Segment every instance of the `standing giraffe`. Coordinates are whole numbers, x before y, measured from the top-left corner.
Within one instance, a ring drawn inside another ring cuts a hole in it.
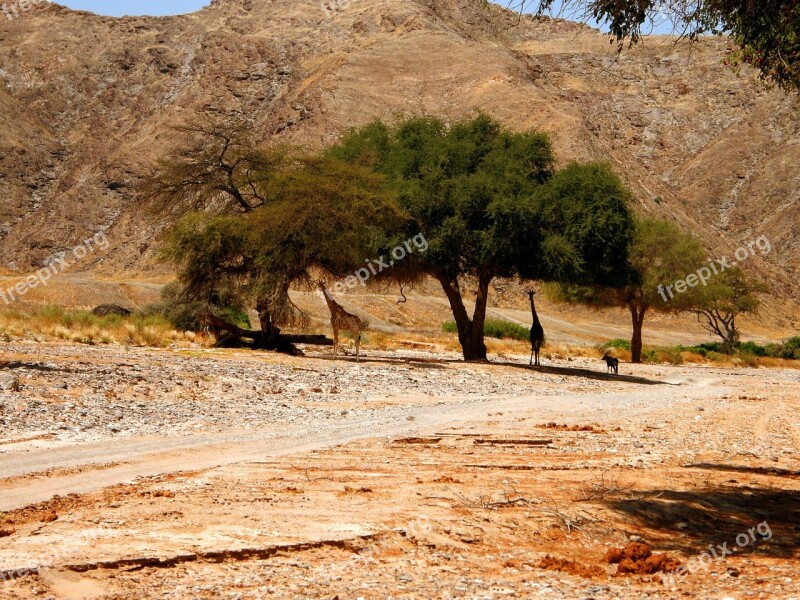
[[[338,355],[339,335],[340,330],[349,331],[353,334],[355,341],[357,363],[360,361],[360,351],[361,331],[366,328],[364,322],[356,316],[349,313],[340,305],[338,304],[322,282],[320,281],[317,286],[321,291],[331,313],[331,324],[333,329],[334,345],[334,359]]]
[[[530,330],[530,340],[532,348],[531,359],[529,365],[530,366],[534,365],[534,354],[535,356],[535,366],[540,366],[539,357],[541,347],[544,342],[544,331],[535,308],[534,299],[535,291],[531,289],[528,292],[533,320],[532,326]]]

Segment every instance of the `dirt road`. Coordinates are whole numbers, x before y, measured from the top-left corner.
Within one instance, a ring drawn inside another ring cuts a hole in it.
[[[556,397],[535,395],[509,398],[484,397],[443,403],[433,407],[414,406],[411,398],[410,407],[399,414],[395,407],[379,409],[374,416],[352,418],[345,416],[338,422],[311,423],[285,431],[270,429],[251,431],[236,431],[181,437],[150,436],[38,449],[0,454],[0,470],[6,481],[0,480],[0,511],[12,510],[59,495],[88,492],[145,477],[185,471],[193,471],[322,449],[364,438],[410,435],[476,420],[484,413],[513,411],[518,412],[535,410],[543,420],[598,421],[606,411],[625,406],[626,413],[632,416],[663,408],[666,404],[688,396],[696,399],[719,394],[724,389],[713,385],[714,380],[710,379],[690,384],[665,384],[659,391],[659,402],[645,401],[640,392],[605,394],[567,394]],[[24,475],[48,473],[45,479],[32,479]]]
[[[0,598],[456,598],[627,598],[716,597],[791,598],[800,595],[795,563],[800,542],[800,377],[797,371],[624,365],[625,377],[607,377],[592,359],[551,361],[539,371],[523,367],[524,357],[503,364],[467,365],[436,353],[374,353],[361,364],[318,357],[301,359],[225,351],[195,353],[23,344],[11,349],[23,390],[2,397],[4,436],[0,441],[0,511],[0,579]],[[672,586],[658,573],[620,574],[603,556],[636,540],[692,569]],[[695,560],[712,544],[736,548],[737,552],[702,569]],[[770,532],[739,548],[736,537],[760,526]]]

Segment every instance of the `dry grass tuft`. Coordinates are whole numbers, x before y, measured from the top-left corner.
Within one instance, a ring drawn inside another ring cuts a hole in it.
[[[0,338],[9,341],[16,339],[31,339],[39,341],[48,339],[63,340],[79,344],[94,345],[121,344],[133,346],[166,347],[173,345],[184,345],[208,341],[192,332],[179,332],[162,316],[144,316],[135,314],[129,317],[114,315],[99,317],[88,311],[70,310],[55,306],[48,306],[23,308],[25,307],[0,309]]]

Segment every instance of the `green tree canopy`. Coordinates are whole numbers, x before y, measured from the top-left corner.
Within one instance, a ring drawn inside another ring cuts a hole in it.
[[[503,129],[494,119],[482,114],[474,118],[448,125],[439,119],[428,117],[412,118],[392,127],[377,121],[346,135],[340,144],[327,151],[329,156],[367,166],[387,177],[398,192],[398,203],[413,221],[413,227],[425,235],[430,249],[413,264],[406,264],[389,276],[399,276],[409,267],[438,279],[453,311],[465,359],[485,359],[484,327],[490,282],[496,277],[518,275],[528,278],[613,284],[621,279],[615,265],[625,265],[633,226],[627,203],[630,194],[606,165],[572,165],[554,177],[554,161],[548,136],[536,131],[516,133]],[[478,282],[474,311],[470,317],[461,293],[465,276]]]
[[[545,270],[541,271],[533,258],[521,263],[520,275],[529,278],[555,279],[559,281],[603,285],[613,288],[626,285],[631,277],[628,261],[628,249],[633,241],[634,231],[632,216],[629,207],[633,196],[606,163],[572,164],[556,173],[550,181],[538,191],[538,209],[541,215],[541,228],[549,234],[544,236],[536,254],[545,258]]]
[[[759,295],[768,291],[768,286],[748,276],[738,267],[731,267],[720,273],[712,279],[707,286],[697,287],[695,293],[697,298],[696,305],[691,311],[696,314],[701,325],[709,332],[720,337],[723,341],[723,348],[730,354],[740,343],[740,331],[736,323],[737,317],[741,314],[756,313],[760,305]]]
[[[312,158],[292,159],[283,170],[274,174],[270,193],[259,208],[238,214],[189,213],[165,234],[164,257],[178,265],[180,283],[188,296],[214,303],[223,298],[240,306],[257,306],[265,339],[273,335],[275,326],[296,321],[300,315],[289,299],[289,286],[309,278],[309,269],[318,268],[337,276],[347,275],[364,265],[364,259],[386,251],[386,231],[403,230],[406,219],[396,203],[394,193],[383,176],[363,167],[328,158]]]
[[[643,340],[642,333],[645,316],[650,311],[665,313],[691,312],[697,315],[702,326],[712,334],[720,336],[729,352],[740,340],[735,318],[740,314],[756,312],[759,304],[758,294],[767,291],[765,286],[747,276],[737,267],[724,268],[709,260],[700,241],[673,223],[661,220],[645,218],[637,220],[634,239],[630,251],[628,269],[630,279],[627,285],[617,287],[558,284],[547,286],[548,295],[555,300],[597,307],[623,306],[628,308],[632,321],[631,353],[633,362],[641,362]]]
[[[630,251],[628,264],[619,270],[629,277],[627,284],[616,287],[604,286],[558,285],[548,287],[549,295],[557,300],[599,307],[626,306],[631,314],[632,326],[631,352],[633,362],[641,362],[643,340],[642,333],[645,316],[650,310],[666,313],[685,311],[700,306],[699,297],[693,290],[682,294],[668,293],[666,287],[684,278],[705,264],[705,253],[699,240],[690,234],[683,232],[674,224],[666,221],[653,219],[641,219],[636,222],[635,233]]]
[[[342,142],[316,157],[298,157],[288,152],[261,155],[247,165],[263,165],[263,172],[244,166],[238,176],[226,177],[239,159],[214,164],[212,156],[196,145],[183,164],[178,161],[154,179],[157,196],[177,206],[206,209],[204,213],[190,213],[166,235],[165,256],[178,264],[181,284],[189,295],[210,300],[233,296],[241,305],[257,305],[265,339],[274,334],[274,325],[290,321],[297,314],[289,300],[288,287],[308,277],[309,269],[318,268],[339,276],[353,273],[372,257],[385,257],[407,240],[423,235],[426,249],[391,265],[382,275],[403,283],[427,275],[438,279],[453,310],[465,359],[485,359],[484,327],[490,282],[496,277],[511,276],[615,287],[627,281],[627,253],[634,230],[628,204],[631,195],[606,164],[571,165],[556,174],[549,137],[537,131],[513,133],[483,113],[476,117],[451,124],[430,117],[412,118],[391,127],[379,121],[345,135]],[[471,316],[462,295],[466,278],[474,279],[478,288]],[[210,168],[215,174],[200,189],[186,185],[187,169],[199,176]],[[227,138],[203,131],[200,135],[211,135],[216,154],[228,148]],[[247,201],[242,205],[234,189]],[[242,156],[255,156],[249,148]]]

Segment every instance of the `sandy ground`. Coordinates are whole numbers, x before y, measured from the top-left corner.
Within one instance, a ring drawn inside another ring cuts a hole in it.
[[[0,563],[0,598],[709,598],[800,598],[797,556],[800,545],[800,371],[621,365],[621,376],[606,376],[604,364],[592,359],[549,361],[541,369],[526,368],[527,356],[487,365],[462,364],[455,355],[412,351],[372,353],[360,364],[316,354],[304,359],[235,351],[190,352],[17,343],[3,349],[23,388],[0,396]],[[666,576],[635,564],[637,575],[605,560],[608,551],[638,542],[686,567],[689,574]]]

